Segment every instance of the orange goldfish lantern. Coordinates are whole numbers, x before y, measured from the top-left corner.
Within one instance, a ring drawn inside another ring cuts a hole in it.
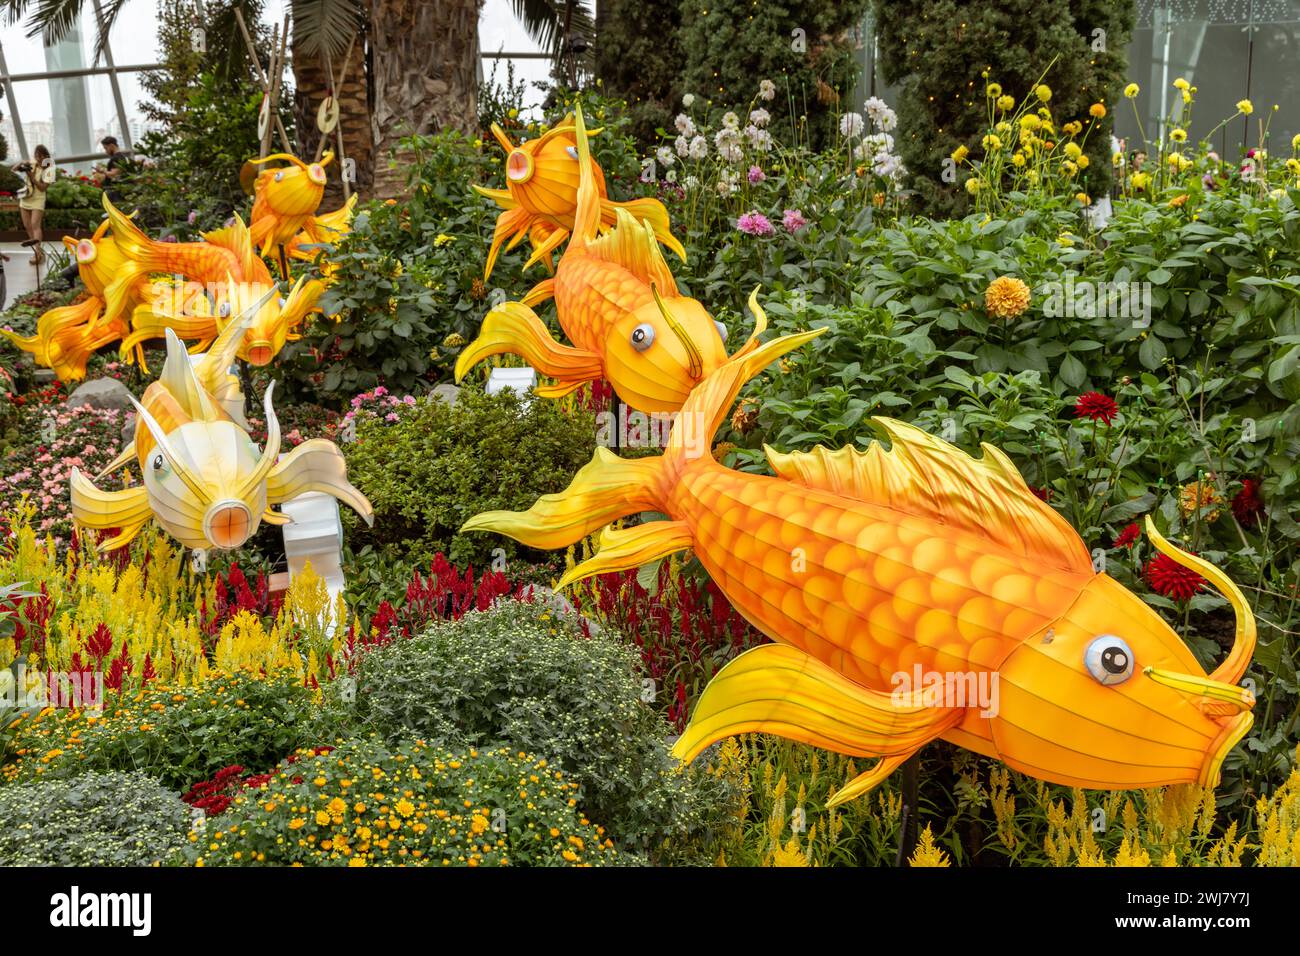
[[[1240,682],[1255,647],[1255,622],[1240,590],[1219,569],[1165,541],[1148,518],[1147,533],[1160,551],[1214,583],[1236,611],[1236,640],[1228,656],[1208,675],[1177,635],[1154,610],[1108,575],[1094,571],[1085,543],[1059,515],[1033,494],[1008,458],[990,445],[979,460],[909,424],[885,418],[872,419],[890,445],[784,454],[767,450],[776,477],[731,471],[714,461],[708,446],[742,385],[775,358],[823,330],[781,337],[722,366],[692,392],[673,428],[665,456],[624,461],[602,448],[563,493],[542,496],[527,513],[489,512],[470,519],[463,530],[492,530],[541,549],[564,548],[615,519],[650,510],[667,518],[601,534],[596,555],[566,573],[559,586],[595,573],[627,569],[690,548],[732,604],[775,643],[753,649],[730,662],[708,684],[674,753],[689,761],[714,741],[739,733],[763,731],[857,757],[878,757],[877,764],[833,795],[832,806],[867,792],[930,740],[942,738],[1044,781],[1112,791],[1183,783],[1216,786],[1225,757],[1251,728],[1254,697]]]
[[[319,162],[307,163],[288,153],[278,153],[250,162],[254,165],[281,160],[289,165],[265,169],[256,176],[253,189],[255,198],[249,228],[251,240],[262,256],[269,256],[273,249],[277,251],[282,277],[288,278],[288,257],[294,256],[293,247],[309,243],[333,242],[347,229],[355,203],[355,196],[343,207],[331,213],[317,215],[327,181],[326,168],[333,159],[333,153],[327,150]]]
[[[119,339],[129,331],[129,310],[148,295],[149,283],[144,277],[138,277],[136,283],[124,287],[112,310],[106,308],[106,290],[126,263],[126,258],[112,237],[105,236],[109,223],[105,220],[91,237],[75,240],[67,236],[63,240],[76,262],[87,293],[85,298],[70,305],[50,309],[39,318],[35,335],[25,338],[9,330],[0,332],[21,349],[32,354],[37,364],[51,368],[63,382],[85,378],[87,361],[98,349]]]
[[[198,340],[189,350],[195,353],[204,351],[227,325],[231,316],[247,313],[247,328],[237,352],[238,358],[258,366],[268,365],[288,341],[299,340],[298,330],[314,310],[324,287],[320,280],[300,277],[287,295],[269,294],[273,287],[254,282],[239,282],[229,275],[227,281],[207,290],[194,283],[185,283],[163,290],[148,303],[136,307],[131,318],[131,333],[123,339],[120,349],[124,356],[147,340],[161,338],[170,330],[181,340]]]
[[[528,236],[534,249],[525,267],[544,260],[550,269],[551,253],[574,231],[578,207],[578,192],[582,171],[591,174],[598,217],[594,228],[607,229],[615,225],[619,208],[629,213],[634,221],[648,223],[656,238],[684,259],[686,253],[678,240],[671,234],[667,210],[657,199],[645,198],[616,203],[608,198],[602,169],[588,153],[580,162],[576,122],[572,114],[538,138],[515,145],[498,125],[493,124],[492,133],[507,154],[505,169],[506,189],[500,190],[474,186],[475,190],[493,200],[504,210],[498,218],[483,277],[489,278],[504,242],[508,252]]]
[[[492,354],[521,354],[540,372],[558,381],[536,389],[544,397],[561,396],[596,378],[607,378],[625,403],[644,412],[677,411],[693,387],[725,360],[724,329],[696,299],[680,295],[649,222],[635,222],[626,208],[615,209],[617,224],[599,237],[597,227],[602,213],[581,108],[577,109],[575,125],[580,174],[575,229],[554,276],[540,283],[518,303],[504,303],[486,315],[477,338],[459,354],[455,372],[458,382],[473,365]],[[573,346],[557,344],[543,322],[529,307],[554,296],[559,322]]]

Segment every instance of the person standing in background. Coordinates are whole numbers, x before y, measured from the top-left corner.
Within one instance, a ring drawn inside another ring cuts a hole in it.
[[[115,182],[121,173],[123,158],[120,154],[120,149],[117,139],[111,135],[103,138],[100,143],[109,158],[101,170],[96,171],[95,180],[112,202],[116,203],[120,202],[120,196],[115,187]]]
[[[29,240],[34,243],[33,266],[39,266],[44,260],[45,254],[41,245],[47,190],[55,181],[57,173],[48,150],[44,145],[36,145],[32,160],[18,163],[12,168],[26,178],[25,188],[19,200],[20,216]]]

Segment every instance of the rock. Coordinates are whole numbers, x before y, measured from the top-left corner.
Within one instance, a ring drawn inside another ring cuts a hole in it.
[[[430,401],[440,399],[446,402],[451,406],[455,406],[460,391],[459,387],[452,384],[445,383],[435,386],[430,393]]]
[[[102,409],[114,409],[125,411],[133,409],[131,392],[121,382],[111,378],[99,378],[84,382],[75,389],[65,402],[68,407],[87,406]]]
[[[124,446],[133,441],[135,432],[136,416],[134,411],[126,415],[121,432],[121,440]]]
[[[55,372],[51,369],[45,368],[39,368],[34,371],[33,377],[35,382],[42,385],[52,384],[56,378]]]

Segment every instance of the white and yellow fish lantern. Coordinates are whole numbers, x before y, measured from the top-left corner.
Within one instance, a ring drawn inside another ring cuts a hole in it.
[[[75,468],[71,476],[72,515],[79,526],[96,529],[120,529],[116,535],[99,546],[105,551],[127,544],[151,518],[188,549],[235,549],[247,541],[263,521],[282,525],[290,520],[272,507],[305,492],[323,492],[347,503],[371,523],[374,511],[366,498],[347,481],[344,456],[333,443],[323,439],[308,440],[280,458],[280,430],[271,399],[273,383],[263,396],[268,438],[261,451],[204,383],[223,378],[247,326],[247,313],[225,331],[197,367],[193,366],[180,339],[167,330],[167,361],[159,379],[136,404],[137,422],[132,450],[143,475],[144,484],[111,493],[99,489]]]

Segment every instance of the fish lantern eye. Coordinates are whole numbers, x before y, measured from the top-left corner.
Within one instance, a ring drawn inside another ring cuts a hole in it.
[[[284,176],[284,171],[282,170],[275,173],[273,177],[273,181],[278,183],[282,181]]]
[[[634,349],[640,352],[644,352],[653,344],[655,337],[655,331],[653,326],[648,323],[642,323],[633,330],[630,337],[630,341]]]
[[[218,316],[222,318],[228,318],[232,312],[230,302],[226,301],[220,304],[218,308]]]
[[[522,150],[516,149],[508,155],[506,167],[506,176],[509,181],[516,184],[526,183],[533,176],[533,161],[530,155]]]
[[[728,335],[728,329],[720,320],[714,320],[714,324],[722,341],[725,343]]]
[[[1089,673],[1102,685],[1114,685],[1124,682],[1134,673],[1134,656],[1127,643],[1115,635],[1101,635],[1092,640],[1085,651],[1084,660]]]
[[[155,473],[161,472],[165,467],[165,458],[163,454],[159,453],[153,459],[152,466]]]
[[[278,307],[282,309],[286,306],[287,302],[286,298],[282,296],[277,298]]]
[[[574,145],[570,145],[565,147],[565,152],[575,161],[579,159],[579,155],[577,147]]]

